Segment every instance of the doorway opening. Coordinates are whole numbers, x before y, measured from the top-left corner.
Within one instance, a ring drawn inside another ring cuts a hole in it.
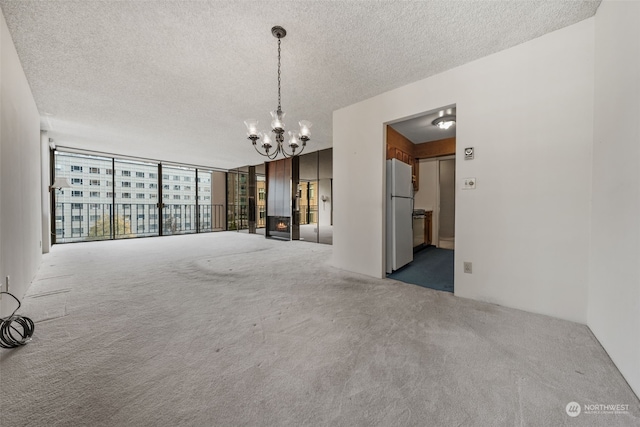
[[[396,221],[411,222],[412,236],[413,260],[404,266],[387,267],[387,277],[425,287],[448,292],[454,292],[455,209],[456,132],[455,117],[457,108],[454,105],[427,112],[416,117],[387,125],[387,159],[395,159],[410,165],[413,190],[413,206],[410,215],[405,214],[397,215]],[[406,242],[398,243],[389,232],[389,227],[395,227],[387,206],[387,260],[399,244],[406,245]],[[443,120],[452,120],[445,129],[436,125]],[[387,197],[387,205],[392,200]]]

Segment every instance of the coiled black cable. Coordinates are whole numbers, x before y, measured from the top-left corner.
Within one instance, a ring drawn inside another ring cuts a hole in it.
[[[21,306],[19,299],[9,292],[0,292],[0,294],[8,294],[18,302],[18,306],[9,317],[0,318],[0,347],[5,348],[14,348],[26,344],[30,341],[35,329],[34,323],[30,318],[14,314]]]

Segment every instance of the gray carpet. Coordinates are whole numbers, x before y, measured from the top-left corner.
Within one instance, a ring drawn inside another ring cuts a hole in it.
[[[22,349],[0,351],[1,426],[359,426],[470,425],[485,426],[640,425],[639,402],[586,326],[460,298],[453,295],[385,279],[378,280],[333,269],[328,264],[332,246],[293,242],[268,241],[258,236],[232,232],[197,235],[60,245],[47,255],[20,311],[37,321],[34,340]],[[583,404],[628,404],[629,412],[618,415],[581,414],[576,418],[568,418],[564,408],[571,400]]]

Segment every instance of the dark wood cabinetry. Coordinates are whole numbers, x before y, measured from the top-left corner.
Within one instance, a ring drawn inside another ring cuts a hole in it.
[[[419,187],[419,162],[413,155],[414,144],[412,143],[392,128],[388,126],[387,141],[387,159],[391,159],[395,158],[411,166],[414,191],[418,191]]]
[[[425,245],[431,245],[432,241],[432,211],[429,211],[425,212],[425,218],[424,239]]]
[[[419,187],[419,159],[423,159],[455,154],[455,137],[434,141],[417,144],[413,143],[390,126],[387,126],[387,159],[391,159],[395,158],[412,166],[412,171],[414,191],[418,191]]]

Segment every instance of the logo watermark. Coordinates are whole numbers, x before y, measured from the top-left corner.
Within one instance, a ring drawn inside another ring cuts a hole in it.
[[[565,410],[566,410],[567,415],[571,417],[577,417],[581,412],[581,405],[576,402],[569,402],[566,406]]]
[[[629,413],[629,404],[588,404],[580,405],[579,403],[571,401],[566,405],[565,410],[568,416],[572,417],[576,417],[581,414],[590,415],[621,415]]]

